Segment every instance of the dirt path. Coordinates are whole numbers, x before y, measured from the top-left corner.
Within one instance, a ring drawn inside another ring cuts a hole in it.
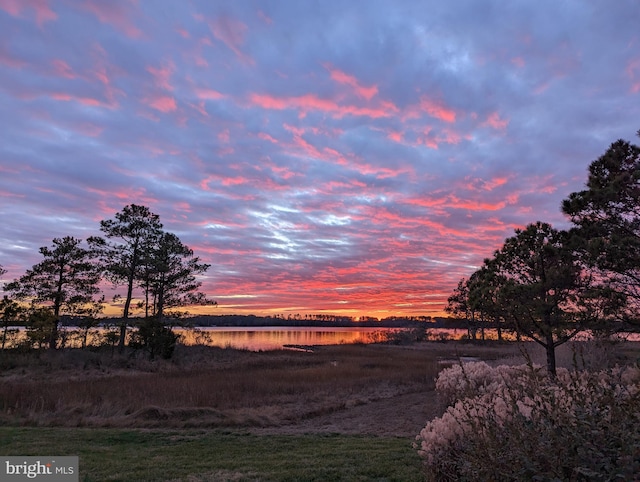
[[[412,393],[399,395],[347,408],[331,413],[310,418],[294,423],[277,427],[256,428],[251,431],[257,434],[293,434],[316,433],[330,433],[411,437],[416,436],[429,420],[442,414],[435,392],[431,391],[424,393]]]

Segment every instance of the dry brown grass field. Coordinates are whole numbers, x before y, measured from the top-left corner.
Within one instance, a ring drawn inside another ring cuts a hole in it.
[[[441,414],[443,409],[434,392],[434,378],[442,367],[460,360],[481,359],[493,362],[522,363],[525,359],[519,344],[490,342],[484,345],[450,341],[444,343],[428,342],[405,346],[356,344],[317,347],[311,352],[281,350],[258,352],[199,346],[179,346],[172,361],[150,361],[136,356],[78,350],[32,354],[0,353],[0,424],[78,427],[165,427],[176,428],[199,427],[240,427],[259,433],[337,433],[404,436],[414,437],[429,419]],[[580,344],[565,348],[559,360],[565,365],[576,362],[606,364],[637,354],[637,344],[633,353]],[[539,362],[541,354],[532,344],[525,344],[527,353]]]

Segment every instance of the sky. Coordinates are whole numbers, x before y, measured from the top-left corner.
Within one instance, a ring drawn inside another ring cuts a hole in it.
[[[483,0],[368,1],[51,0],[0,0],[0,264],[8,271],[0,281],[8,282],[42,259],[37,250],[57,237],[99,235],[99,220],[110,219],[127,204],[142,204],[160,216],[166,230],[174,233],[210,266],[201,289],[219,304],[208,313],[268,314],[323,313],[376,316],[440,315],[452,290],[518,229],[539,219],[560,228],[569,227],[559,205],[570,193],[584,188],[589,165],[619,138],[635,142],[640,118],[640,4],[635,0]]]

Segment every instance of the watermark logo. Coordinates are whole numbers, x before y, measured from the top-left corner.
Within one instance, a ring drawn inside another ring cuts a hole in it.
[[[4,457],[0,457],[0,481],[14,482],[23,481],[70,482],[79,482],[79,460],[77,456],[65,456],[55,457],[33,456],[24,457],[16,456]]]

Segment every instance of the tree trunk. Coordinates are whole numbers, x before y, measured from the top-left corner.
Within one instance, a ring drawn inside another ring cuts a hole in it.
[[[127,295],[125,302],[123,313],[123,318],[120,325],[120,333],[118,345],[118,348],[121,353],[124,350],[126,337],[127,323],[132,296],[133,286],[133,276],[131,276],[128,282]]]
[[[556,363],[555,348],[554,344],[553,335],[549,334],[546,338],[546,342],[545,346],[547,363],[547,371],[550,377],[555,379],[557,375],[556,368]]]
[[[52,322],[52,327],[49,340],[49,349],[53,350],[57,350],[58,328],[58,321],[57,316]]]
[[[118,345],[118,349],[121,354],[124,351],[126,335],[127,325],[126,318],[125,320],[121,322],[120,329]]]
[[[59,267],[56,296],[54,300],[53,310],[54,312],[54,320],[52,320],[52,329],[50,334],[49,345],[49,350],[57,350],[58,329],[58,325],[60,317],[60,313],[62,304],[62,291],[64,283],[64,267],[66,263],[64,259],[63,259]]]
[[[157,305],[156,318],[159,323],[162,323],[162,319],[164,315],[164,296],[165,280],[163,275],[160,280],[160,285],[158,290],[157,301]]]
[[[134,269],[132,269],[128,279],[127,294],[123,311],[123,318],[120,325],[120,332],[119,336],[118,349],[121,354],[124,351],[126,336],[128,317],[132,298],[134,278]]]

